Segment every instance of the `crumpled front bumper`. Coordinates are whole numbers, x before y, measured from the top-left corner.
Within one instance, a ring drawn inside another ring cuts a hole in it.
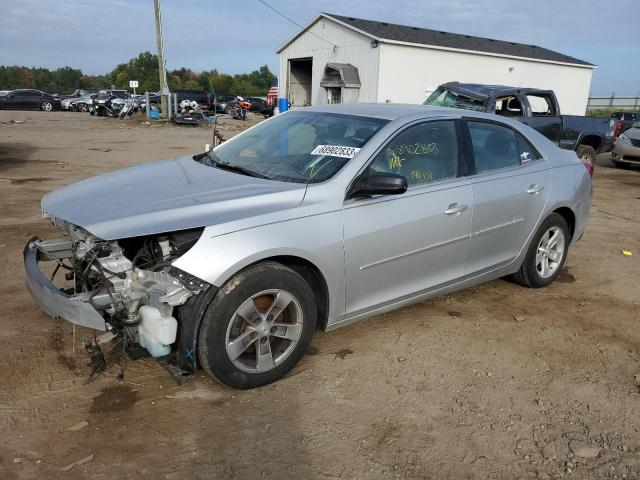
[[[88,301],[88,297],[83,295],[71,296],[57,288],[43,273],[39,267],[39,261],[48,256],[39,246],[40,241],[39,237],[33,237],[26,245],[23,254],[27,288],[35,301],[45,313],[55,318],[59,317],[75,324],[103,331],[106,331],[106,322],[97,310]]]

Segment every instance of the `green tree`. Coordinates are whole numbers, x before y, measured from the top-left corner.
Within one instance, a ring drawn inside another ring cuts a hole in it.
[[[129,81],[136,79],[139,83],[138,92],[150,91],[154,92],[159,90],[159,81],[157,56],[147,51],[119,65],[105,75],[85,75],[81,70],[66,66],[52,71],[45,68],[18,66],[0,66],[0,91],[19,88],[34,88],[62,94],[67,94],[78,88],[93,90],[109,88],[113,85],[118,88],[129,89]],[[213,90],[217,93],[233,93],[248,96],[265,96],[275,77],[266,64],[251,72],[232,75],[221,73],[216,69],[200,72],[184,67],[166,73],[170,89],[200,89],[208,92]]]

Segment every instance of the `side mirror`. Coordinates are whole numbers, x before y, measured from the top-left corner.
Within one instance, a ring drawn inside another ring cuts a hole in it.
[[[406,191],[408,187],[406,178],[401,175],[393,173],[386,173],[369,170],[367,174],[363,175],[355,184],[351,189],[348,198],[366,197],[374,195],[391,195],[402,194]]]

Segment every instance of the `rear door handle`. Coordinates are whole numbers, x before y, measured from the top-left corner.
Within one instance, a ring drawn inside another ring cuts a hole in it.
[[[453,203],[449,205],[447,209],[444,213],[447,215],[458,215],[464,211],[469,207],[465,204],[464,204]]]
[[[540,185],[534,184],[531,184],[527,190],[527,193],[530,195],[536,195],[540,193],[543,189],[544,187]]]

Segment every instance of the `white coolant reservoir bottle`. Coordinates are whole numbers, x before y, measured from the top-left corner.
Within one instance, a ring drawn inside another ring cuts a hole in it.
[[[176,339],[177,329],[177,320],[171,316],[162,316],[161,312],[156,308],[148,305],[144,305],[139,308],[140,321],[138,327],[139,342],[141,346],[147,349],[153,357],[161,357],[169,354],[171,350],[170,345],[174,343]]]

